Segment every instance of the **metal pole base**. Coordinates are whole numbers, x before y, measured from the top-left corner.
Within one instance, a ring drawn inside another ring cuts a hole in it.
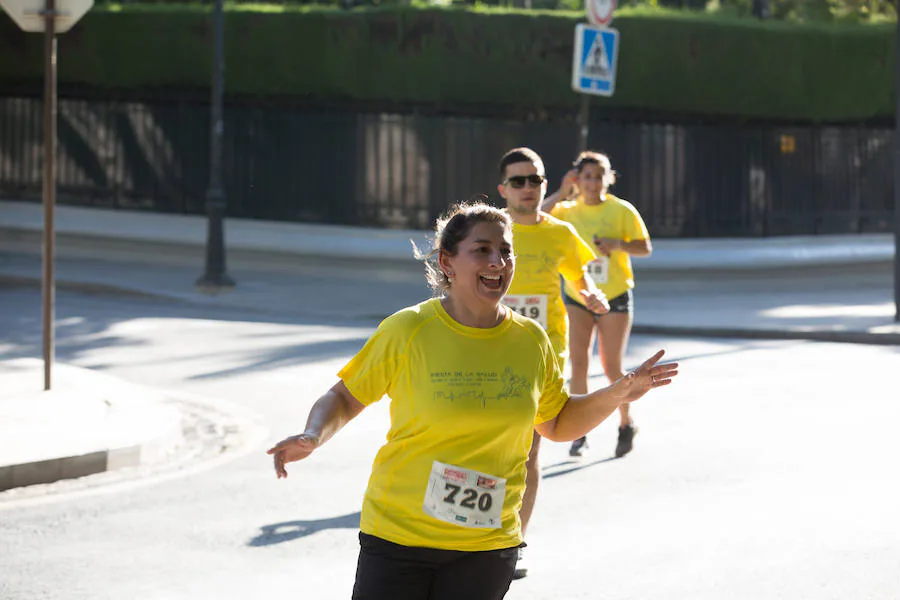
[[[225,275],[220,278],[215,280],[211,279],[202,278],[198,280],[195,285],[195,289],[199,292],[207,295],[214,296],[233,290],[237,285]]]
[[[225,209],[224,194],[219,186],[213,186],[208,193],[207,203],[208,219],[208,231],[204,274],[198,279],[195,285],[197,290],[204,294],[215,295],[234,289],[236,283],[227,275],[224,235],[224,215]]]

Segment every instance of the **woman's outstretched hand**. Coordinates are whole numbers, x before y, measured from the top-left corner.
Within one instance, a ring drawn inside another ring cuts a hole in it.
[[[637,368],[616,381],[612,387],[612,391],[624,402],[632,402],[640,398],[652,389],[670,384],[672,380],[678,373],[678,362],[658,364],[659,360],[664,356],[666,350],[660,350]]]
[[[306,458],[319,446],[319,437],[315,435],[306,433],[289,437],[279,442],[273,447],[268,450],[266,454],[273,455],[274,467],[278,478],[286,478],[288,474],[285,468],[286,464],[292,462],[301,460]]]

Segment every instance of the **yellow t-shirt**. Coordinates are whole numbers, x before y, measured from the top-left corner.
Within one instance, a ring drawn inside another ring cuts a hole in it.
[[[584,274],[584,266],[596,257],[591,247],[583,241],[571,225],[541,212],[541,221],[534,225],[524,225],[513,223],[513,246],[516,259],[515,273],[507,295],[531,297],[536,296],[546,296],[546,330],[561,367],[565,364],[568,346],[568,320],[560,289],[559,276],[572,281],[580,279]],[[576,296],[581,297],[576,290]]]
[[[553,216],[572,224],[583,240],[593,246],[594,237],[604,237],[621,239],[627,242],[650,238],[649,233],[637,209],[631,203],[606,193],[606,200],[597,205],[586,205],[581,198],[556,204],[550,212]],[[610,299],[621,295],[634,287],[634,277],[630,255],[623,251],[612,251],[609,259],[608,278],[606,283],[595,282],[600,290]],[[570,297],[581,303],[581,295],[570,285],[565,285],[565,291]]]
[[[361,514],[361,531],[401,545],[470,551],[500,549],[518,546],[522,540],[519,511],[525,486],[525,467],[535,425],[554,419],[569,399],[547,335],[536,322],[509,311],[503,323],[491,329],[464,327],[448,315],[437,298],[400,311],[384,320],[363,348],[338,374],[354,397],[366,406],[389,395],[391,424],[386,443],[376,455]],[[483,529],[458,526],[430,516],[422,510],[430,473],[435,461],[507,479],[499,529]]]

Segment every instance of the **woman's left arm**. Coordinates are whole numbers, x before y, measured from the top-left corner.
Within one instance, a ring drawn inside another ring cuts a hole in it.
[[[596,286],[592,279],[584,273],[581,278],[570,283],[580,292],[587,308],[593,313],[601,315],[609,312],[609,305],[608,300],[604,294]]]
[[[595,238],[595,244],[601,253],[608,255],[610,251],[622,251],[632,256],[639,257],[649,257],[652,253],[652,244],[650,239],[640,239],[627,242],[623,240],[614,238]]]
[[[585,435],[616,411],[621,404],[632,402],[640,398],[652,389],[670,384],[672,380],[677,374],[678,363],[657,364],[664,354],[665,350],[660,350],[635,370],[627,374],[608,387],[584,395],[572,395],[555,418],[536,426],[537,432],[551,441],[560,442],[572,441]]]
[[[651,255],[653,250],[650,239],[641,239],[637,240],[633,240],[628,242],[621,241],[621,250],[633,256],[640,257],[647,257]]]

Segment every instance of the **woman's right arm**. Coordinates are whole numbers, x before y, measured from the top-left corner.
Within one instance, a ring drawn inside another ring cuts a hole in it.
[[[617,410],[620,405],[637,400],[652,389],[668,385],[677,374],[678,363],[657,364],[665,353],[661,349],[636,369],[622,377],[609,386],[586,394],[572,395],[555,418],[535,426],[535,430],[542,436],[554,442],[565,442],[574,440],[584,436]]]
[[[569,197],[574,190],[575,184],[577,180],[577,170],[571,169],[564,177],[558,190],[545,198],[541,205],[540,210],[549,213],[556,204],[556,203]]]
[[[278,478],[287,477],[286,464],[307,458],[317,447],[322,445],[363,410],[365,406],[354,397],[343,382],[339,381],[312,405],[304,433],[286,438],[268,450],[267,454],[273,455],[275,469]]]

